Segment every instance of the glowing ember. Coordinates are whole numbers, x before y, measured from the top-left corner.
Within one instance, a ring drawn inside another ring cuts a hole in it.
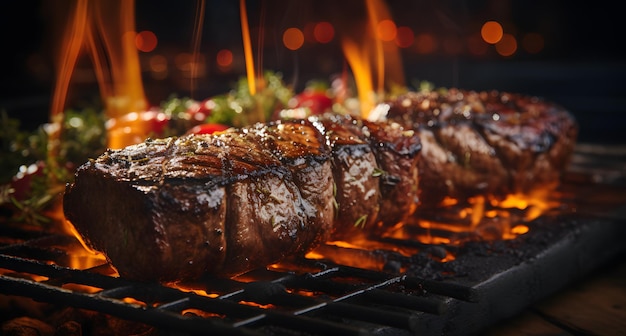
[[[270,304],[260,304],[255,302],[247,301],[239,301],[240,304],[242,304],[250,306],[257,307],[265,309],[269,309],[276,308],[274,305]]]
[[[144,302],[131,297],[126,297],[121,299],[123,302],[134,305],[142,307],[147,307],[148,305]]]
[[[216,293],[210,293],[208,292],[204,289],[192,288],[180,285],[181,284],[176,284],[171,286],[185,292],[191,292],[198,295],[212,298],[216,298],[220,295]]]
[[[95,287],[81,284],[70,283],[62,285],[62,288],[78,292],[93,294],[101,291],[103,289],[101,288]]]
[[[420,210],[407,222],[401,223],[384,234],[381,241],[370,238],[358,237],[350,241],[331,241],[306,254],[305,258],[313,260],[329,260],[342,265],[378,270],[384,269],[386,260],[378,255],[376,251],[393,251],[405,256],[412,256],[420,251],[419,245],[408,247],[396,245],[393,241],[412,241],[427,245],[456,246],[473,239],[490,240],[513,239],[528,232],[529,228],[525,223],[534,219],[560,204],[549,197],[553,187],[549,186],[544,189],[532,191],[526,195],[522,194],[509,195],[502,199],[479,195],[462,202],[451,198],[444,199],[438,208],[433,210]],[[445,255],[438,256],[439,262],[446,262],[456,259],[452,253],[445,251]],[[384,241],[385,238],[393,239],[391,243]]]
[[[219,314],[205,311],[200,309],[193,308],[189,308],[182,311],[182,315],[190,315],[199,316],[205,318],[215,317],[220,318],[225,316]]]

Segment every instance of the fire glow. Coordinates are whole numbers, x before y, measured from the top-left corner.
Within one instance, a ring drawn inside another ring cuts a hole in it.
[[[110,148],[118,148],[143,141],[147,135],[147,121],[144,117],[149,111],[142,84],[137,52],[136,37],[146,38],[134,33],[134,2],[91,2],[87,0],[77,0],[63,41],[64,53],[59,68],[51,115],[53,122],[62,113],[73,70],[80,52],[86,48],[93,61],[108,119],[108,143]],[[433,217],[427,212],[417,211],[420,216],[398,225],[387,233],[384,238],[412,240],[426,244],[460,244],[471,234],[480,233],[484,239],[512,239],[528,231],[528,227],[522,223],[534,219],[556,205],[547,200],[548,192],[542,191],[528,195],[512,195],[502,200],[495,200],[485,196],[475,196],[462,206],[457,200],[447,199],[437,211],[442,211]],[[380,97],[394,85],[403,85],[402,64],[395,40],[400,30],[391,19],[388,8],[380,1],[366,0],[368,17],[363,30],[359,30],[360,35],[337,32],[341,37],[341,45],[357,86],[361,115],[367,119]],[[329,242],[305,256],[309,259],[330,259],[340,264],[379,270],[383,269],[383,262],[372,251],[386,249],[408,256],[416,253],[417,247],[400,247],[387,243],[363,238],[348,242],[339,241]],[[244,0],[240,0],[240,18],[249,92],[253,97],[263,85],[262,77],[256,73],[250,37],[250,29]],[[79,239],[86,251],[92,254],[92,259],[102,262],[103,256],[88,248],[69,224],[69,231]],[[441,262],[453,260],[455,256],[448,254],[439,258]],[[222,57],[231,59],[223,63],[224,68],[232,63],[232,52]],[[335,35],[334,26],[327,24],[326,34]],[[120,18],[112,21],[103,19],[105,15]],[[200,295],[214,297],[211,293],[195,292]],[[99,45],[99,40],[106,40],[107,44]],[[72,265],[82,269],[87,265]]]
[[[63,113],[66,98],[74,70],[81,53],[86,50],[92,60],[106,114],[109,119],[108,140],[109,147],[116,148],[135,142],[143,141],[148,134],[144,123],[137,122],[130,126],[123,122],[117,124],[116,119],[133,112],[142,112],[147,110],[148,104],[144,91],[136,42],[137,35],[135,31],[135,1],[110,1],[103,2],[84,0],[76,0],[70,10],[70,14],[61,43],[60,60],[57,69],[56,83],[51,106],[51,120],[58,123]]]

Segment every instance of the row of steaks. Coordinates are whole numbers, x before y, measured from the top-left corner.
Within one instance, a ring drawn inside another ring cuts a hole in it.
[[[445,91],[411,92],[383,103],[376,108],[385,112],[378,122],[347,115],[324,115],[295,120],[279,120],[209,135],[191,135],[175,138],[153,139],[118,150],[109,150],[78,168],[73,183],[68,185],[64,197],[64,213],[89,246],[103,253],[122,276],[141,280],[167,282],[199,277],[206,274],[231,276],[273,263],[289,255],[302,254],[330,239],[349,239],[363,235],[378,235],[410,216],[419,216],[420,208],[435,205],[446,197],[462,199],[479,194],[501,197],[513,192],[528,192],[539,186],[557,183],[575,144],[578,126],[571,114],[559,106],[535,97],[499,92],[478,92],[450,89]]]

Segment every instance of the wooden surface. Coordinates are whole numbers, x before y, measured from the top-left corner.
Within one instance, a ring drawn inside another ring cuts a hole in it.
[[[489,330],[487,335],[492,336],[529,335],[611,335],[626,335],[626,255],[621,257],[590,275],[574,283],[556,294],[533,305],[519,315],[511,319],[503,321]]]

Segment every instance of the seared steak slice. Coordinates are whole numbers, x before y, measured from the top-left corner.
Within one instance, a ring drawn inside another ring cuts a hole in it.
[[[303,120],[296,121],[277,121],[265,124],[257,124],[244,130],[245,132],[232,132],[233,136],[238,136],[247,143],[256,143],[272,153],[291,173],[290,179],[297,189],[291,191],[299,196],[298,207],[300,214],[304,221],[290,247],[282,247],[286,254],[292,254],[297,251],[306,251],[328,239],[332,231],[335,212],[333,205],[333,180],[329,149],[326,145],[324,136],[310,122]],[[257,193],[261,190],[261,198],[265,195],[271,199],[275,198],[280,189],[275,186],[267,185],[263,187],[257,187]],[[248,207],[245,203],[245,199],[238,198],[233,200],[229,207]],[[285,210],[279,207],[275,209],[277,216],[282,216],[282,211],[291,211],[292,205],[284,204]],[[256,184],[265,184],[261,180]],[[260,200],[266,204],[269,200]],[[234,225],[249,225],[232,223]]]
[[[567,164],[575,143],[578,127],[572,115],[561,107],[536,97],[492,91],[488,92],[479,92],[451,89],[446,91],[412,92],[388,101],[389,109],[387,117],[419,132],[422,143],[420,166],[420,199],[422,204],[436,204],[446,196],[462,200],[475,195],[487,195],[499,198],[512,193],[527,193],[534,189],[556,184]]]
[[[419,138],[414,131],[405,129],[395,122],[373,122],[345,115],[327,115],[312,118],[327,136],[328,142],[332,148],[336,188],[336,199],[339,211],[335,226],[336,232],[333,238],[346,238],[343,233],[354,236],[356,232],[350,226],[364,228],[363,232],[368,235],[381,233],[386,229],[403,221],[415,210],[418,199],[418,163],[421,146]],[[354,199],[355,195],[361,195],[362,199]]]
[[[170,274],[177,274],[181,277],[196,277],[221,265],[225,257],[226,247],[226,184],[231,178],[222,173],[222,162],[218,156],[205,155],[203,164],[191,164],[184,162],[185,158],[204,142],[197,141],[187,146],[173,139],[147,141],[118,151],[108,151],[96,160],[87,162],[77,170],[74,183],[68,186],[64,198],[64,210],[66,218],[75,226],[88,245],[104,253],[122,275],[138,279],[168,279]]]
[[[418,193],[420,181],[418,171],[419,154],[422,147],[419,137],[413,130],[408,130],[393,122],[382,123],[378,122],[358,121],[364,125],[360,128],[366,135],[374,152],[379,168],[375,173],[379,178],[381,196],[380,209],[378,219],[379,232],[403,221],[414,212],[418,203]]]
[[[330,116],[330,118],[322,118],[315,120],[316,124],[326,136],[328,143],[332,150],[332,157],[335,199],[337,210],[336,220],[334,226],[333,239],[346,239],[355,233],[354,229],[372,228],[377,220],[381,199],[379,179],[376,172],[380,169],[372,149],[367,140],[363,138],[359,131],[346,124],[352,121],[349,116]]]
[[[216,136],[191,136],[150,141],[118,150],[111,150],[77,170],[75,182],[67,188],[64,200],[64,209],[66,217],[94,249],[102,251],[123,276],[140,279],[165,281],[196,277],[206,273],[236,274],[254,267],[271,263],[318,239],[321,230],[308,227],[302,197],[289,169],[266,147],[258,142],[251,142],[240,134],[232,132]]]

